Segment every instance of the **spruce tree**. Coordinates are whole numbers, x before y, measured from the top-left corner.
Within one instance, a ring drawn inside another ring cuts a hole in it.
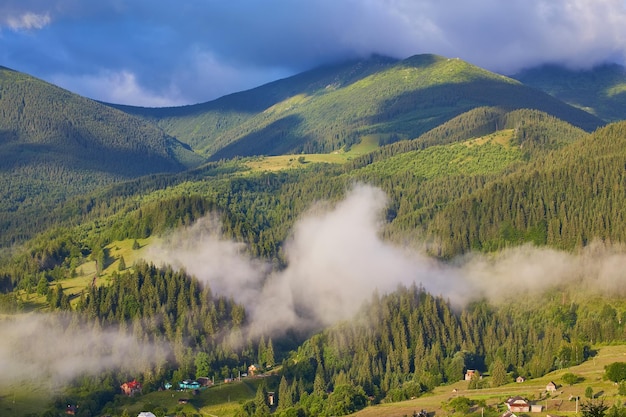
[[[278,391],[278,405],[277,410],[283,410],[289,408],[293,406],[293,402],[292,393],[289,385],[284,375],[283,375],[280,381]]]
[[[269,368],[273,367],[275,363],[274,353],[272,340],[271,337],[268,341],[265,351],[265,366]]]
[[[118,269],[119,271],[123,271],[127,268],[126,267],[125,261],[123,256],[121,256],[119,260]]]
[[[506,382],[507,375],[505,366],[501,360],[498,357],[492,365],[491,374],[491,383],[492,387],[497,387],[505,384]]]
[[[270,415],[270,411],[269,407],[267,403],[267,392],[265,382],[263,382],[258,386],[257,390],[254,402],[255,402],[255,408],[254,417],[266,417]]]

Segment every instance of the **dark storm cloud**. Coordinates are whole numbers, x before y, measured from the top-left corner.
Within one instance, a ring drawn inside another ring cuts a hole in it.
[[[548,62],[562,63],[576,67],[586,67],[609,60],[623,62],[625,47],[626,8],[623,0],[415,0],[340,0],[192,1],[118,0],[99,2],[83,0],[4,0],[0,6],[0,64],[33,74],[88,96],[104,100],[150,105],[180,104],[207,100],[333,61],[378,53],[401,58],[420,53],[432,53],[461,58],[492,70],[508,73],[530,66]]]

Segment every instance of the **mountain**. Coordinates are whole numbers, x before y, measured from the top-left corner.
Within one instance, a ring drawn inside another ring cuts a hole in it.
[[[376,57],[313,70],[250,90],[230,95],[208,103],[175,108],[151,109],[122,106],[114,106],[131,114],[139,115],[157,123],[165,132],[190,145],[198,152],[215,160],[237,156],[272,155],[291,153],[327,153],[359,142],[364,135],[375,135],[382,144],[404,139],[411,139],[473,108],[485,106],[494,106],[509,110],[527,108],[541,110],[590,132],[604,123],[586,112],[567,105],[545,93],[528,87],[515,80],[485,70],[458,59],[450,59],[433,55],[417,55],[404,60]]]
[[[465,368],[490,373],[484,380],[464,381],[462,389],[502,385],[509,377],[550,378],[549,372],[587,361],[596,345],[624,343],[626,302],[620,284],[626,235],[626,120],[599,127],[601,120],[537,90],[459,61],[424,55],[403,62],[376,58],[377,65],[352,64],[307,73],[260,88],[201,105],[166,109],[113,108],[82,99],[14,72],[0,99],[12,103],[3,107],[3,146],[26,165],[13,183],[7,169],[0,221],[0,315],[0,332],[11,344],[0,358],[11,363],[0,379],[0,409],[5,415],[63,414],[74,403],[81,415],[123,415],[149,407],[159,413],[267,415],[264,391],[279,393],[275,415],[344,415],[373,403],[403,401],[462,378]],[[206,127],[200,123],[207,114],[226,128],[212,158],[237,154],[247,142],[254,151],[326,148],[317,139],[342,127],[346,131],[325,143],[330,150],[344,143],[342,151],[318,164],[310,155],[218,160],[190,169],[136,177],[119,175],[90,149],[118,149],[117,134],[105,135],[108,129],[147,129],[142,146],[159,154],[171,138],[160,129]],[[219,382],[183,404],[162,387],[200,377]],[[226,134],[277,122],[283,114],[303,121],[297,127],[284,126],[287,140],[271,142],[271,129],[229,139]],[[219,383],[247,371],[250,363],[268,367],[278,376]],[[134,379],[145,387],[140,397],[120,400],[119,386]],[[384,143],[363,155],[364,143],[349,148],[348,134],[356,140],[366,134]],[[75,168],[82,139],[86,156],[107,172]],[[252,165],[259,160],[286,161],[283,169],[262,170]],[[60,135],[78,124],[103,134]],[[96,112],[74,114],[74,99],[81,109],[94,106]],[[224,395],[229,387],[245,389],[245,396]],[[57,396],[44,397],[48,376]],[[23,377],[39,390],[19,390],[15,401]],[[207,397],[216,407],[231,406],[226,412],[204,407]],[[21,88],[20,79],[31,85],[20,95],[7,93]],[[501,415],[496,406],[484,409],[488,417]],[[535,291],[541,279],[548,289],[542,295]],[[62,111],[48,105],[61,96]],[[27,401],[37,408],[14,412]],[[38,152],[43,144],[58,152]],[[160,266],[140,261],[151,256]],[[40,233],[18,246],[8,245]],[[354,320],[344,317],[354,305]]]
[[[573,106],[580,108],[593,114],[606,121],[618,121],[626,118],[626,68],[617,64],[606,64],[587,70],[572,70],[561,66],[549,65],[525,70],[512,77],[527,85],[541,90]]]
[[[22,73],[0,67],[0,197],[0,225],[3,231],[28,228],[25,223],[37,224],[37,212],[60,203],[70,196],[86,192],[110,183],[149,174],[182,171],[203,161],[190,148],[144,120],[77,95]]]
[[[602,128],[590,135],[586,135],[566,146],[537,158],[533,162],[514,172],[496,179],[483,187],[460,197],[435,214],[427,226],[429,236],[442,242],[440,253],[449,256],[472,250],[493,251],[527,242],[568,250],[580,249],[596,241],[615,243],[626,243],[626,229],[623,221],[626,217],[626,190],[624,186],[624,167],[626,163],[626,122],[617,122]]]

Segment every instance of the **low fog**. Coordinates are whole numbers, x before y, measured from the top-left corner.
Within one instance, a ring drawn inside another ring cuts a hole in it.
[[[248,335],[253,336],[282,333],[288,329],[312,329],[351,318],[376,290],[381,294],[394,291],[398,285],[422,285],[428,292],[446,297],[453,305],[460,307],[472,300],[485,297],[495,302],[513,295],[542,291],[564,283],[576,283],[592,293],[626,295],[626,249],[595,244],[576,254],[527,245],[491,255],[470,254],[448,263],[441,263],[418,251],[399,247],[381,239],[380,234],[387,198],[381,190],[367,185],[357,185],[336,206],[323,202],[315,205],[296,224],[284,248],[288,266],[282,271],[273,271],[268,263],[246,256],[244,247],[221,236],[218,216],[207,216],[189,228],[177,231],[151,250],[147,259],[158,265],[170,264],[198,277],[217,294],[230,296],[246,306],[249,320]],[[24,382],[33,382],[51,389],[64,385],[81,375],[96,375],[109,369],[119,369],[131,375],[150,366],[162,366],[170,352],[168,346],[141,342],[132,336],[132,324],[127,331],[87,327],[74,315],[50,314],[27,314],[0,320],[0,386],[14,387]]]
[[[81,375],[98,375],[103,372],[116,369],[134,375],[152,366],[164,363],[170,351],[168,346],[163,344],[151,344],[139,341],[126,331],[87,326],[75,315],[57,314],[26,314],[0,320],[0,333],[3,337],[0,341],[0,387],[18,387],[24,383],[36,383],[38,387],[53,390],[63,387]]]
[[[328,204],[317,204],[297,222],[285,246],[287,268],[279,272],[270,272],[269,265],[246,256],[242,246],[220,236],[216,218],[209,216],[190,228],[178,232],[150,252],[148,259],[157,264],[168,263],[185,270],[210,286],[216,293],[228,295],[246,306],[251,328],[256,332],[270,333],[293,328],[307,328],[331,324],[351,317],[376,290],[381,294],[393,291],[400,285],[419,284],[431,293],[443,296],[459,307],[472,300],[486,297],[495,302],[513,294],[540,291],[568,282],[576,282],[594,291],[614,294],[626,284],[626,250],[595,244],[576,254],[527,245],[489,255],[473,254],[461,257],[449,263],[441,263],[418,251],[400,247],[379,238],[387,199],[380,189],[366,185],[356,185],[343,200],[330,208]]]

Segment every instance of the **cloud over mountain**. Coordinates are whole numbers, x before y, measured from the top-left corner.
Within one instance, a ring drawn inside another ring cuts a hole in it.
[[[605,61],[623,62],[626,48],[626,6],[622,0],[513,0],[509,1],[479,0],[400,0],[342,1],[322,0],[295,2],[284,0],[225,2],[191,2],[179,3],[163,1],[91,2],[76,0],[6,0],[0,7],[0,64],[35,75],[87,96],[107,101],[159,106],[205,101],[333,61],[377,53],[402,58],[422,52],[461,58],[488,69],[508,73],[530,66],[548,62],[586,68]]]

